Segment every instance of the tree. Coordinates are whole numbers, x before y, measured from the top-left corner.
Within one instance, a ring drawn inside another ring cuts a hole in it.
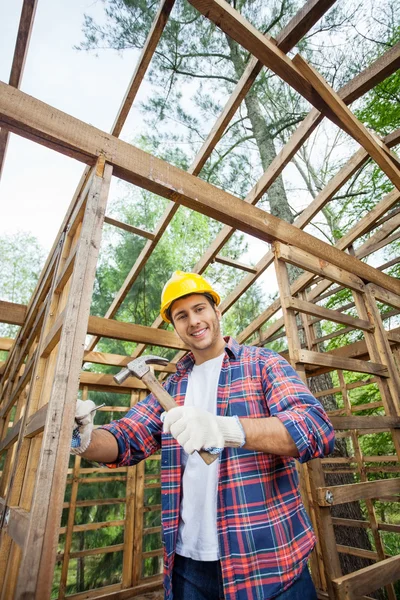
[[[0,273],[0,298],[9,302],[24,304],[28,304],[37,282],[44,263],[45,254],[37,239],[33,236],[24,232],[19,232],[12,235],[4,235],[0,240],[0,255],[2,259]],[[0,336],[10,337],[14,337],[18,328],[12,325],[0,324]]]

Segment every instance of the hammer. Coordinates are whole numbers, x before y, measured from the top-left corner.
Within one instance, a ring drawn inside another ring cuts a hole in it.
[[[157,399],[164,410],[167,411],[178,406],[172,396],[167,392],[156,378],[150,369],[149,364],[156,364],[166,366],[169,361],[165,358],[152,355],[147,355],[134,359],[129,362],[127,366],[114,376],[115,382],[120,385],[130,376],[134,376],[142,380]],[[217,459],[218,454],[211,454],[205,450],[199,450],[199,454],[206,464],[210,464]]]

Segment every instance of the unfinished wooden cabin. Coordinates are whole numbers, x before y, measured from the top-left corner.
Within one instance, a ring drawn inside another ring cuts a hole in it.
[[[291,59],[287,54],[334,4],[334,0],[308,0],[275,40],[260,33],[225,0],[188,0],[198,11],[249,52],[250,60],[230,99],[186,172],[118,138],[174,5],[174,0],[162,0],[111,132],[101,131],[19,90],[37,2],[24,0],[9,83],[0,83],[0,166],[6,158],[8,136],[19,135],[82,162],[85,169],[28,306],[0,300],[0,322],[20,326],[16,338],[0,338],[0,350],[6,353],[0,367],[0,525],[0,600],[162,598],[162,554],[160,512],[159,454],[134,467],[109,470],[68,454],[77,396],[107,403],[98,412],[107,419],[116,418],[147,394],[142,382],[131,377],[119,388],[99,366],[123,367],[132,356],[99,352],[97,345],[103,337],[136,343],[132,357],[161,347],[175,350],[175,357],[166,368],[156,367],[156,375],[163,379],[187,349],[159,317],[151,327],[115,319],[117,312],[181,205],[222,223],[218,235],[192,270],[202,274],[214,260],[243,272],[239,285],[222,300],[222,312],[227,312],[272,264],[275,268],[280,296],[239,335],[238,342],[266,346],[275,339],[287,340],[286,357],[308,385],[329,372],[334,387],[312,389],[322,402],[329,396],[337,400],[329,412],[340,442],[347,451],[300,467],[302,494],[319,540],[309,564],[320,599],[345,600],[376,598],[396,599],[396,583],[400,578],[400,555],[389,552],[388,535],[400,537],[400,520],[386,521],[377,506],[397,504],[400,498],[400,327],[388,328],[388,315],[400,315],[400,282],[386,273],[400,258],[373,267],[366,259],[400,237],[400,162],[395,150],[400,142],[400,129],[382,138],[366,129],[347,106],[394,73],[400,67],[400,44],[394,46],[337,92],[298,53]],[[310,102],[313,108],[244,200],[206,182],[199,174],[261,70],[269,69]],[[359,143],[359,149],[291,225],[256,205],[323,119],[330,119]],[[368,160],[374,161],[392,184],[392,189],[333,246],[303,230]],[[103,318],[89,314],[104,221],[146,238],[145,245]],[[114,176],[170,200],[153,232],[142,231],[107,216],[108,191]],[[268,252],[253,266],[224,258],[222,249],[236,230],[270,243]],[[322,320],[361,334],[359,340],[327,352],[325,342],[343,333],[343,328],[321,337],[317,326]],[[85,587],[85,569],[108,560],[114,577],[99,577],[91,588]],[[384,436],[390,450],[371,455],[362,450],[361,438]],[[354,395],[368,385],[375,389],[374,402],[357,404]],[[349,572],[342,559],[347,556],[362,558],[365,566]],[[344,289],[343,303],[327,309],[325,300]],[[341,507],[358,506],[359,518],[342,517]],[[370,547],[357,546],[357,531],[363,531]],[[289,277],[288,265],[299,267],[301,273],[293,282]],[[81,578],[81,591],[70,592],[68,584]],[[97,534],[112,531],[109,537]]]

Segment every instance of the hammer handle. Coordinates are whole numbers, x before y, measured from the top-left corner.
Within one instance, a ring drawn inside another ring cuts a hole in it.
[[[164,410],[169,411],[169,410],[178,406],[174,399],[172,397],[163,387],[150,370],[142,378],[142,380],[157,399]],[[208,465],[214,462],[218,458],[218,454],[211,454],[204,450],[200,450],[198,453],[204,461]]]

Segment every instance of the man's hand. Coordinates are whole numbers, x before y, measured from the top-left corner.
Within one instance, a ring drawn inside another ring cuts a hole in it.
[[[90,443],[93,429],[93,421],[94,419],[96,406],[94,402],[90,400],[84,401],[78,399],[77,402],[75,416],[75,426],[72,437],[70,453],[78,455],[86,451]]]
[[[164,422],[164,432],[169,433],[175,438],[188,454],[204,449],[214,452],[220,452],[225,447],[241,447],[245,442],[245,434],[238,418],[217,416],[197,407],[177,407],[172,409],[165,413]]]

